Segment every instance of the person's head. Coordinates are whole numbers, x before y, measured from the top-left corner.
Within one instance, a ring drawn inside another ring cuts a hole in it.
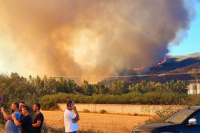
[[[67,101],[67,108],[70,109],[71,109],[71,108],[74,104],[74,102],[70,99],[68,100]]]
[[[40,110],[40,106],[42,106],[38,103],[34,103],[33,106],[33,111],[35,112]]]
[[[29,114],[29,107],[28,106],[24,106],[22,109],[22,114],[24,115]]]
[[[14,112],[18,110],[19,108],[19,104],[17,103],[12,103],[11,108],[12,112]]]
[[[19,106],[19,111],[20,109],[21,111],[24,106],[24,102],[22,101],[20,101]]]

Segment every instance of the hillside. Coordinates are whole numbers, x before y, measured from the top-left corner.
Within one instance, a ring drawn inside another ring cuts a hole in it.
[[[180,80],[194,80],[194,77],[190,76],[192,75],[187,74],[188,72],[189,71],[193,69],[200,69],[200,53],[195,53],[193,54],[181,56],[167,56],[167,61],[163,64],[162,64],[157,67],[153,67],[146,73],[144,74],[148,76],[139,76],[141,77],[135,76],[129,77],[117,78],[117,80],[122,80],[129,84],[141,82],[143,80],[147,81],[148,82],[152,81],[155,82],[159,82],[164,83],[171,80],[177,81],[177,79]],[[112,79],[113,80],[108,80],[110,81],[114,80]]]

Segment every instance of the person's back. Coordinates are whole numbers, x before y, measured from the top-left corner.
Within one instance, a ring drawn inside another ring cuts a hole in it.
[[[19,127],[15,125],[14,121],[12,120],[7,120],[6,127],[5,125],[6,131],[6,133],[19,133]],[[16,113],[12,113],[15,114],[17,120],[20,120],[20,113],[18,112],[14,112]],[[10,115],[12,118],[12,114]]]

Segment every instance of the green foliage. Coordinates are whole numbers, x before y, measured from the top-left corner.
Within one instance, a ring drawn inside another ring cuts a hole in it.
[[[29,106],[30,110],[31,111],[32,111],[32,107],[33,103],[37,102],[39,101],[39,97],[37,91],[37,89],[30,84],[32,83],[25,78],[21,77],[16,73],[11,73],[11,75],[10,76],[6,75],[0,75],[0,93],[3,97],[3,102],[1,103],[1,107],[4,107],[6,112],[9,114],[11,113],[10,107],[12,103],[17,102],[24,101],[25,103],[25,105]],[[2,119],[1,123],[5,124],[5,119]]]
[[[175,109],[172,107],[166,107],[168,108],[164,108],[160,110],[158,110],[154,113],[156,113],[156,116],[153,117],[148,119],[146,122],[146,124],[158,123],[162,123],[163,122],[169,117],[180,110],[179,108],[175,108]]]
[[[188,83],[184,81],[177,80],[177,82],[172,81],[164,83],[165,84],[160,83],[150,82],[143,81],[140,83],[133,84],[128,87],[124,81],[116,80],[109,84],[105,85],[100,82],[96,84],[89,84],[88,81],[84,80],[82,86],[78,86],[74,81],[75,80],[67,79],[67,80],[61,77],[57,80],[44,76],[42,79],[38,76],[35,78],[30,75],[28,79],[21,77],[16,73],[12,73],[11,75],[0,75],[0,94],[2,94],[4,98],[4,102],[0,105],[4,106],[7,111],[9,111],[11,103],[14,102],[25,101],[25,104],[32,106],[32,103],[40,101],[44,110],[54,109],[55,105],[55,86],[57,91],[56,99],[57,103],[62,103],[67,102],[67,99],[71,98],[77,103],[83,103],[106,104],[168,104],[185,104],[189,101],[190,104],[198,104],[197,102],[198,100],[192,103],[194,97],[189,96],[186,94],[187,90],[185,89]]]
[[[193,99],[196,97],[189,96],[185,93],[181,93],[175,92],[176,93],[170,92],[163,92],[165,93],[157,92],[148,92],[144,93],[132,92],[126,94],[118,95],[105,95],[98,94],[100,95],[95,95],[89,96],[81,94],[71,94],[61,93],[61,92],[56,95],[57,101],[57,103],[66,103],[68,98],[72,99],[76,103],[84,103],[103,104],[147,104],[152,105],[150,104],[157,105],[184,105],[190,103],[192,103],[196,105],[200,104],[198,101],[200,101],[200,97]],[[42,109],[44,110],[48,110],[55,107],[55,95],[46,95],[42,97],[41,96]],[[197,102],[192,102],[195,101]]]

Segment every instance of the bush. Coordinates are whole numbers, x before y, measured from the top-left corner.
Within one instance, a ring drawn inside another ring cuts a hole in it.
[[[138,113],[134,113],[134,116],[138,116]]]
[[[84,109],[83,112],[86,113],[90,113],[90,110],[86,109]]]
[[[127,94],[117,95],[101,95],[103,94],[89,96],[81,94],[68,94],[59,92],[56,96],[56,99],[57,103],[66,103],[67,99],[71,99],[76,103],[83,103],[102,104],[139,104],[158,105],[174,105],[178,104],[178,105],[182,104],[183,105],[187,104],[198,105],[200,100],[200,97],[196,97],[188,96],[187,94],[183,93],[184,94],[168,92],[163,93],[157,92],[148,92],[144,93],[132,92]],[[40,98],[40,99],[42,106],[41,108],[44,110],[54,109],[55,105],[55,95],[46,95]]]
[[[107,111],[103,109],[104,110],[100,110],[101,115],[102,114],[107,113]]]
[[[163,122],[172,115],[180,110],[179,108],[175,108],[175,109],[172,107],[169,107],[165,108],[161,109],[163,110],[158,110],[155,112],[156,114],[157,115],[151,118],[148,118],[150,119],[146,121],[146,124],[157,123],[162,123]]]

